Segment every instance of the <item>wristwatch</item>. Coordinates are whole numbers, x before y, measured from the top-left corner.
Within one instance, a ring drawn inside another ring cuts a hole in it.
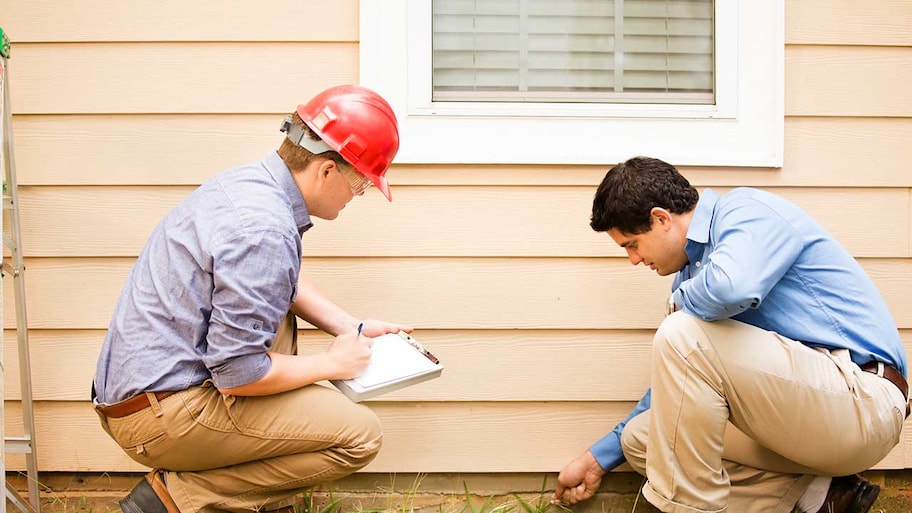
[[[665,307],[665,313],[666,317],[677,311],[677,307],[674,301],[674,297],[673,294],[668,297]]]

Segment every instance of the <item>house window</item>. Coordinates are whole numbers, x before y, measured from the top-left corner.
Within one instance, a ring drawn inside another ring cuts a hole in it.
[[[655,103],[683,103],[710,104],[714,103],[713,54],[713,1],[600,0],[432,0],[432,101],[444,102]]]
[[[649,155],[680,165],[778,167],[782,164],[784,17],[783,1],[705,0],[361,0],[360,81],[388,98],[400,121],[401,145],[397,163],[613,164],[636,155]]]

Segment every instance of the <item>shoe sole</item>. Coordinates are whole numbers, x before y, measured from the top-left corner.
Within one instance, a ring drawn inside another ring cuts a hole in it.
[[[130,496],[129,496],[117,502],[124,513],[144,513],[143,511],[135,502]]]

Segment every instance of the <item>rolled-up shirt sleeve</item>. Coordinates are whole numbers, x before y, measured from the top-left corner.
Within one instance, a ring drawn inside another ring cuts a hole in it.
[[[212,256],[213,284],[212,310],[203,361],[211,373],[214,384],[219,388],[232,388],[257,381],[267,374],[272,364],[267,352],[283,319],[287,313],[297,282],[301,258],[299,243],[280,230],[260,230],[241,231],[217,246]]]

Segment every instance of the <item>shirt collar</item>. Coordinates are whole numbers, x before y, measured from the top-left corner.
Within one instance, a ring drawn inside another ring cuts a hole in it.
[[[705,189],[701,195],[696,206],[688,228],[687,237],[688,241],[685,249],[691,262],[698,260],[702,257],[699,247],[709,242],[709,234],[713,216],[713,212],[720,195],[710,189]]]
[[[300,235],[302,234],[313,226],[305,203],[290,170],[278,154],[274,150],[263,159],[263,163],[266,169],[287,196],[292,209],[294,218]]]

